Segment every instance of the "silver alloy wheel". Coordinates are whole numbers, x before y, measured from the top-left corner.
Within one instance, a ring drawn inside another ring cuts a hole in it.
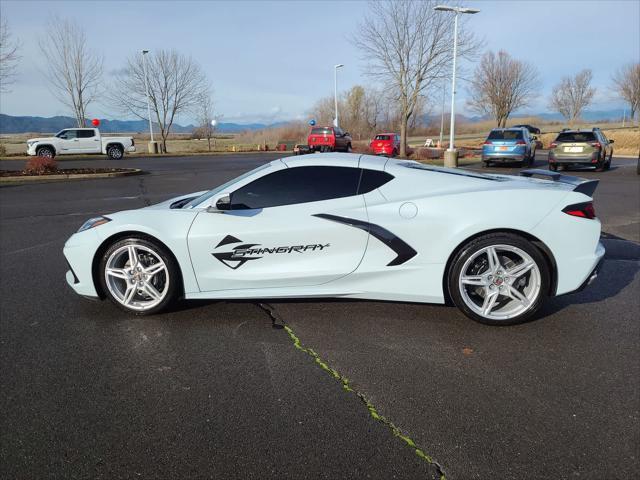
[[[530,255],[520,248],[511,245],[499,244],[482,248],[467,259],[463,266],[458,280],[459,288],[462,298],[466,305],[477,314],[492,320],[506,320],[521,315],[532,307],[540,294],[541,284],[541,275],[539,267]]]
[[[123,246],[114,251],[107,260],[104,272],[105,281],[111,295],[121,304],[127,308],[139,311],[145,311],[154,307],[164,300],[169,290],[170,280],[168,268],[157,252],[144,245],[132,243]]]
[[[44,158],[51,158],[54,156],[53,155],[52,151],[48,148],[44,147],[46,148],[41,148],[38,152],[38,156]]]
[[[122,158],[122,153],[119,147],[110,147],[109,152],[109,156],[113,159],[117,159],[115,160]]]

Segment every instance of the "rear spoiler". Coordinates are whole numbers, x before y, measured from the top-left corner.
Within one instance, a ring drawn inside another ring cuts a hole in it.
[[[574,191],[585,194],[592,197],[599,183],[599,180],[588,180],[578,177],[566,175],[563,175],[559,173],[546,170],[536,169],[531,169],[529,170],[520,171],[520,175],[526,177],[538,176],[545,177],[554,181],[575,186],[574,187]]]

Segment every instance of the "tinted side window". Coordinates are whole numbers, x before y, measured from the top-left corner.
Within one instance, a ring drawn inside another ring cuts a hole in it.
[[[386,172],[374,170],[363,169],[361,178],[358,190],[358,194],[365,194],[385,184],[394,178],[393,176]]]
[[[67,139],[73,139],[77,138],[77,130],[68,130],[63,134],[65,135]]]
[[[260,178],[244,186],[232,193],[231,198],[231,210],[264,208],[325,200],[356,195],[361,172],[358,168],[340,167],[312,166],[289,168],[275,172]]]
[[[93,138],[95,135],[94,130],[78,130],[78,138]]]

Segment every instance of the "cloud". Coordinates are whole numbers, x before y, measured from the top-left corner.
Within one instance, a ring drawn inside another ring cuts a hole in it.
[[[123,68],[119,68],[108,70],[107,73],[108,76],[116,76],[125,75],[128,71],[129,70],[125,67],[121,67]]]

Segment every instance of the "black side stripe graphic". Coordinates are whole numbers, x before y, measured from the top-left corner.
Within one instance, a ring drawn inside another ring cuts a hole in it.
[[[392,250],[396,253],[397,257],[387,264],[387,266],[394,266],[403,264],[415,256],[418,253],[412,247],[391,232],[378,225],[350,218],[327,214],[316,214],[312,216],[345,224],[365,231],[388,246]]]

